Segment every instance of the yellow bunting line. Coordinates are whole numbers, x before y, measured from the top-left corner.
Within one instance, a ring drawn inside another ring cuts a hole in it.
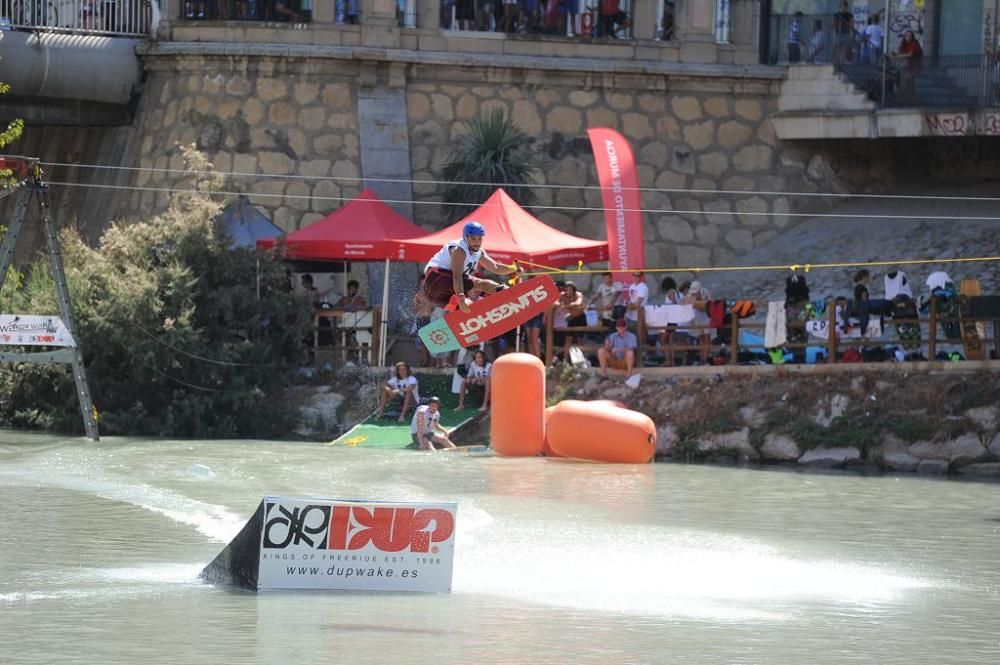
[[[931,264],[943,264],[1000,261],[1000,256],[987,256],[983,257],[971,257],[876,261],[789,264],[771,265],[701,267],[653,268],[616,268],[584,269],[580,268],[558,269],[522,261],[527,264],[547,268],[546,270],[526,272],[525,277],[574,273],[593,274],[609,272],[678,273],[689,273],[766,270],[776,270],[796,272],[800,270],[807,273],[813,270],[820,269]]]

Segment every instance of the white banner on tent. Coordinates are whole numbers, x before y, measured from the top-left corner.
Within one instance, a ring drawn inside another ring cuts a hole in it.
[[[50,346],[75,348],[77,344],[59,316],[0,314],[0,346],[6,345],[17,346]]]
[[[266,497],[264,501],[264,514],[259,553],[258,589],[330,589],[446,592],[451,590],[457,504],[393,503],[369,501]]]

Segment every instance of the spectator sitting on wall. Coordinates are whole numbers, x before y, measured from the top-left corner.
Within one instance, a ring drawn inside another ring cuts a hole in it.
[[[473,355],[473,361],[468,367],[467,373],[460,386],[458,407],[454,410],[458,411],[465,408],[465,398],[467,391],[475,390],[482,393],[482,404],[479,410],[484,412],[488,409],[490,400],[490,380],[492,364],[488,362],[485,351],[478,349]]]
[[[411,374],[409,365],[401,360],[395,364],[394,372],[382,387],[376,418],[382,418],[386,407],[390,400],[402,400],[398,418],[398,422],[404,422],[407,410],[412,406],[416,406],[420,402],[418,383],[417,379]]]
[[[628,322],[624,319],[619,319],[616,323],[616,331],[607,336],[603,347],[598,352],[598,358],[600,367],[599,374],[606,378],[608,374],[608,368],[625,371],[626,377],[630,377],[635,365],[636,351],[638,347],[638,341],[636,335],[628,330]]]
[[[435,396],[428,398],[428,403],[419,407],[415,411],[411,424],[411,436],[412,442],[410,448],[416,448],[422,450],[436,451],[439,447],[445,449],[456,449],[455,445],[448,437],[448,430],[440,425],[440,399]]]

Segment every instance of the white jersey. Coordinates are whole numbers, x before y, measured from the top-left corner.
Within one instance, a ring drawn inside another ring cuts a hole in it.
[[[474,379],[485,379],[490,376],[492,364],[488,362],[483,366],[480,366],[474,362],[468,366],[468,371],[467,378]]]
[[[466,277],[470,277],[476,269],[481,258],[487,255],[482,249],[476,252],[471,251],[464,237],[459,240],[448,243],[432,257],[425,267],[424,272],[425,273],[432,268],[436,268],[451,271],[452,267],[451,251],[457,247],[462,249],[465,253],[465,262],[462,274]]]
[[[401,379],[393,375],[386,382],[389,387],[394,390],[400,390],[405,391],[407,387],[413,386],[413,398],[416,403],[419,403],[420,399],[417,377],[410,375]]]
[[[416,409],[411,421],[411,434],[417,434],[418,418],[422,413],[424,429],[423,434],[435,434],[435,425],[440,421],[440,411],[435,412],[431,410],[429,405],[422,405]]]

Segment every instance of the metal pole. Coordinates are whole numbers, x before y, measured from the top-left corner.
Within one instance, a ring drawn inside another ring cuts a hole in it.
[[[890,33],[890,22],[889,18],[890,10],[890,0],[885,0],[884,9],[885,15],[883,19],[883,44],[881,82],[881,105],[884,109],[887,99],[887,74],[888,48]]]
[[[385,361],[387,341],[388,316],[387,307],[389,292],[390,260],[386,257],[385,264],[384,279],[382,301],[382,314],[380,322],[379,359],[379,367],[385,366]]]

